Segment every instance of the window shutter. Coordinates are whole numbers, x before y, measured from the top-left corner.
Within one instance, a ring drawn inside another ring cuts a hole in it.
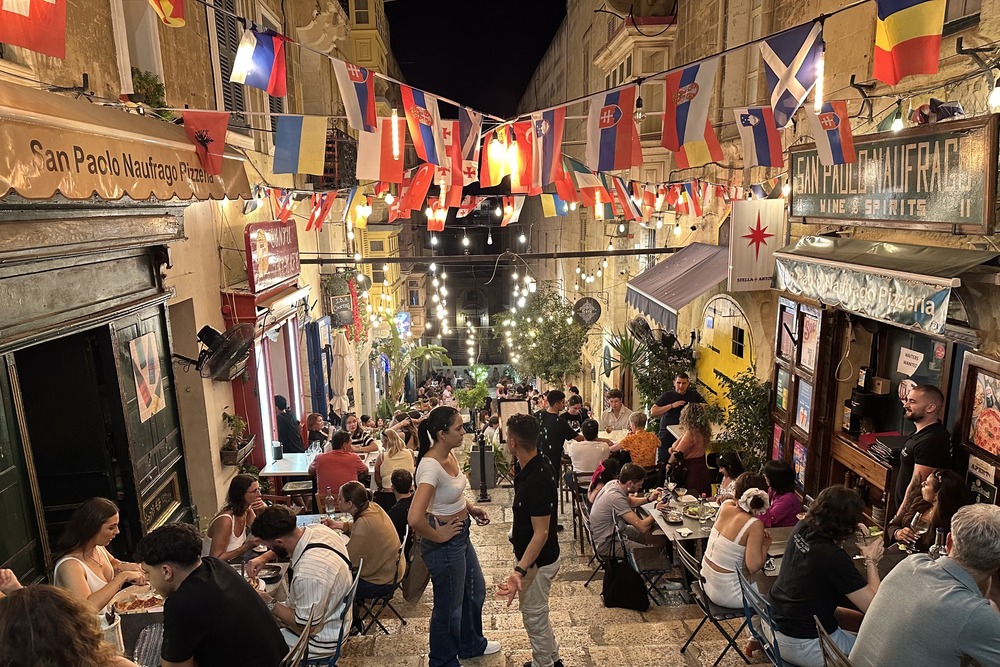
[[[235,125],[247,125],[246,117],[239,113],[246,110],[244,92],[242,84],[229,81],[232,71],[241,36],[240,24],[235,18],[222,12],[216,12],[215,16],[223,103],[224,109],[234,113],[231,123]],[[237,13],[236,0],[216,0],[220,8],[225,11],[233,14]]]

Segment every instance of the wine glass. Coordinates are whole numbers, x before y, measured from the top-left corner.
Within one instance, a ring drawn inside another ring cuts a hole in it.
[[[929,527],[927,524],[920,521],[921,517],[921,512],[916,512],[911,521],[909,527],[911,531],[918,536],[910,543],[906,545],[906,549],[907,553],[912,554],[916,552],[915,546],[920,537],[928,532]]]

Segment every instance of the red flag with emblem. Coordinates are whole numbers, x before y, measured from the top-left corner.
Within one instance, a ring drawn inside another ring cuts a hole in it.
[[[402,202],[401,207],[404,211],[421,209],[428,190],[433,182],[436,169],[435,165],[424,163],[418,167],[405,194],[401,195]]]
[[[439,183],[444,182],[450,187],[456,186],[460,189],[464,184],[462,147],[460,141],[460,126],[458,120],[446,120],[441,122],[442,136],[446,159],[442,161],[438,168],[435,180]]]
[[[533,144],[535,139],[534,124],[530,121],[513,122],[513,133],[516,140],[516,170],[508,148],[508,159],[511,170],[511,193],[541,194],[541,186],[532,184]]]
[[[194,145],[202,166],[208,174],[217,175],[221,174],[223,157],[228,124],[230,117],[230,112],[198,111],[184,110],[182,114],[185,131],[189,139]]]
[[[19,47],[61,59],[65,59],[66,25],[66,0],[0,0],[0,42]]]

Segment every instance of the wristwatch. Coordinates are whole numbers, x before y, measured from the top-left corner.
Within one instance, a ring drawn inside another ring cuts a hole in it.
[[[522,577],[527,576],[527,571],[519,565],[515,565],[513,569],[516,572],[522,576]]]
[[[273,610],[277,604],[277,600],[273,598],[268,602],[266,604],[267,608],[269,612],[273,612]]]

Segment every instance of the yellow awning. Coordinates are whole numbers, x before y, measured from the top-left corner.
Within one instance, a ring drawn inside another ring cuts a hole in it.
[[[88,199],[95,195],[104,200],[119,200],[125,195],[137,200],[199,199],[250,198],[250,190],[242,156],[227,148],[221,175],[209,175],[204,172],[194,147],[180,126],[88,102],[0,81],[0,185],[0,198],[14,192],[27,199],[48,199],[59,193],[68,199]]]

